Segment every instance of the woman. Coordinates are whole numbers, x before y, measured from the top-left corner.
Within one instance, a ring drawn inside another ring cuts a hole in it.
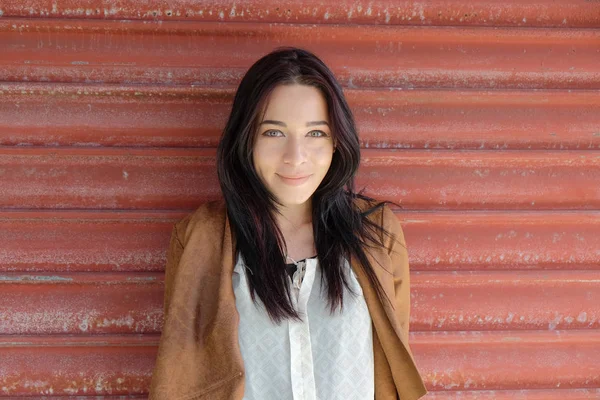
[[[359,142],[352,113],[332,72],[314,54],[298,48],[281,48],[261,58],[250,68],[240,83],[217,153],[218,176],[224,200],[208,202],[174,226],[165,274],[165,320],[150,390],[150,399],[241,399],[249,400],[290,399],[340,399],[414,400],[427,394],[408,345],[409,311],[409,261],[400,224],[388,206],[354,192],[354,177],[360,162]]]

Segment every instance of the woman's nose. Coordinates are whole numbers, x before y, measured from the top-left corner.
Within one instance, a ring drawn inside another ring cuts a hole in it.
[[[305,146],[301,138],[295,138],[292,136],[290,136],[285,146],[284,153],[284,162],[294,165],[297,165],[305,162],[307,154]]]

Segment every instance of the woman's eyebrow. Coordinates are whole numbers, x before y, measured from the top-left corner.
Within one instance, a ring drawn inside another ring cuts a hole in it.
[[[265,120],[260,123],[260,125],[265,124],[269,124],[276,125],[284,127],[288,127],[287,126],[284,122],[275,120]],[[307,127],[319,125],[325,125],[329,126],[329,125],[326,121],[320,120],[322,121],[311,121],[306,124]]]

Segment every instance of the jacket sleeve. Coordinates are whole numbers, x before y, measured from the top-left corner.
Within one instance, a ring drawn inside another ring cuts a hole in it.
[[[167,394],[169,386],[169,367],[166,362],[169,358],[169,342],[165,341],[164,328],[167,324],[167,318],[171,302],[174,282],[183,250],[183,246],[178,236],[178,231],[176,223],[172,228],[169,245],[167,251],[164,282],[164,309],[163,322],[164,320],[163,330],[159,344],[157,358],[154,366],[149,389],[148,400],[161,400],[169,398]]]
[[[167,259],[165,269],[164,286],[165,284],[164,297],[164,320],[166,320],[168,314],[170,303],[173,287],[173,283],[177,270],[183,249],[183,246],[178,236],[178,232],[177,225],[174,225],[171,234],[170,243],[167,252]]]
[[[393,269],[393,274],[395,294],[395,307],[397,320],[405,338],[408,342],[410,310],[410,275],[408,257],[408,253],[402,228],[398,219],[390,208],[386,205],[383,212],[383,226],[391,235],[389,238],[386,234],[388,254],[391,260],[391,265]]]

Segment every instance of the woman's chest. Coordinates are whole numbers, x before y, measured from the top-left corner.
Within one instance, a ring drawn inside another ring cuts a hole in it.
[[[351,398],[362,399],[373,398],[373,381],[374,367],[372,321],[359,284],[347,263],[343,268],[352,293],[346,291],[342,308],[331,313],[322,281],[317,259],[310,259],[299,265],[299,269],[289,281],[294,306],[302,318],[301,321],[285,320],[280,323],[273,323],[257,298],[257,304],[252,301],[246,280],[246,271],[242,263],[238,262],[234,270],[233,285],[239,319],[238,333],[241,353],[244,361],[246,394],[245,399],[259,399],[293,398],[293,393],[304,393],[306,399],[321,398],[338,399],[341,393],[353,393]]]

